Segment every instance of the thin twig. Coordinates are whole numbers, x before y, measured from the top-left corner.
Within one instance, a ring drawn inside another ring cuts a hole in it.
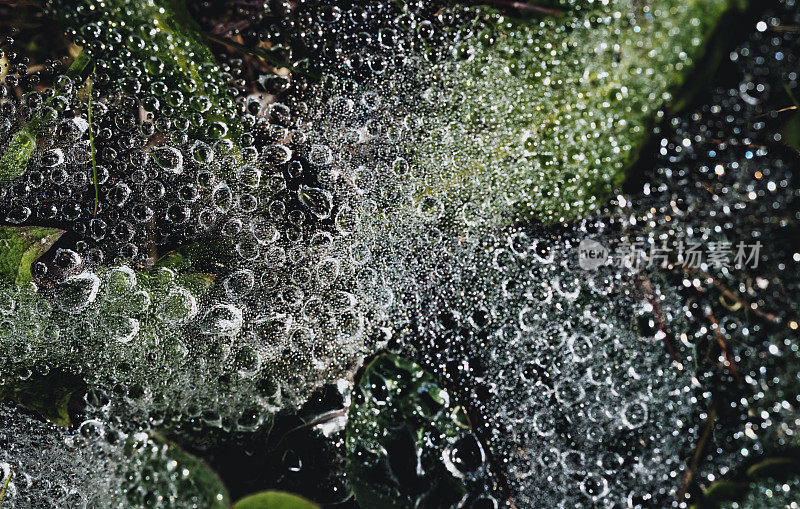
[[[1,506],[11,479],[13,475],[13,470],[9,469],[9,473],[8,475],[5,479],[3,483],[2,487],[0,487],[0,506]]]
[[[699,269],[695,269],[693,270],[704,278],[710,280],[721,293],[722,295],[738,304],[742,307],[754,312],[755,314],[771,323],[775,324],[779,322],[779,319],[777,315],[760,310],[757,306],[755,307],[729,289],[719,280],[710,274]]]
[[[88,89],[88,106],[87,110],[90,147],[91,158],[94,190],[95,194],[94,199],[93,216],[96,216],[99,202],[99,190],[96,159],[96,153],[92,125],[92,96],[93,84],[92,80],[89,80]]]
[[[560,17],[564,15],[564,12],[556,9],[543,7],[529,4],[524,2],[511,0],[484,0],[485,3],[489,5],[494,5],[528,11],[536,12],[551,16]]]
[[[740,381],[740,377],[736,363],[730,351],[728,350],[725,338],[721,331],[718,323],[713,313],[709,312],[705,315],[712,326],[712,330],[716,341],[720,347],[726,359],[728,370]]]
[[[800,26],[786,25],[778,25],[768,28],[772,31],[779,32],[796,33],[800,33]]]
[[[795,105],[771,111],[754,116],[750,118],[738,120],[736,124],[748,124],[752,123],[757,120],[771,115],[777,113],[783,113],[787,111],[794,111],[799,108]]]
[[[665,320],[656,296],[652,283],[646,273],[641,273],[638,282],[640,288],[644,294],[652,308],[654,317],[659,331],[663,336],[663,340],[666,349],[671,359],[675,363],[679,363],[678,358],[673,344],[670,338],[670,335],[667,329]]]
[[[762,149],[766,149],[769,148],[765,145],[759,145],[751,143],[742,143],[735,141],[725,141],[720,139],[714,138],[707,138],[699,141],[710,145],[723,146],[741,146],[749,148]]]
[[[278,440],[273,449],[277,449],[287,436],[296,431],[309,428],[332,421],[337,418],[346,416],[348,412],[348,408],[343,408],[333,411],[327,412],[308,422],[297,426],[284,433],[282,437]]]
[[[712,431],[716,416],[715,409],[710,408],[705,422],[703,431],[681,484],[677,497],[679,504],[684,498],[687,490],[693,478],[698,466],[704,450]]]
[[[224,37],[211,33],[204,33],[205,37],[209,40],[232,48],[247,54],[261,59],[273,66],[277,68],[285,68],[297,73],[316,78],[318,78],[318,76],[296,67],[291,63],[281,61],[265,52],[255,49],[253,49]]]

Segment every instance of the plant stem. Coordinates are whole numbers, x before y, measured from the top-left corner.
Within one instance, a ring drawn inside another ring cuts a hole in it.
[[[679,363],[679,361],[674,347],[660,306],[655,291],[649,278],[645,273],[642,273],[638,282],[639,286],[648,302],[651,306],[652,310],[659,332],[663,334],[663,341],[668,354],[673,363]]]
[[[8,475],[4,481],[2,487],[0,487],[0,507],[2,507],[2,503],[6,493],[10,480],[13,475],[13,471],[9,469],[9,473]]]
[[[92,125],[92,98],[93,82],[89,79],[88,92],[88,110],[87,112],[89,128],[88,126],[89,134],[90,148],[92,168],[93,180],[95,194],[94,201],[93,215],[96,216],[99,202],[99,191],[96,160],[96,153]]]
[[[716,417],[716,410],[712,407],[709,408],[703,431],[687,469],[687,471],[683,479],[676,498],[679,502],[683,500],[690,484],[698,467],[707,443],[711,435]]]
[[[290,63],[281,61],[265,52],[255,49],[253,49],[224,37],[211,33],[204,33],[204,36],[209,40],[235,49],[244,53],[261,59],[273,66],[279,68],[285,68],[297,73],[316,78],[320,77],[306,71],[299,69]]]
[[[562,11],[555,9],[538,6],[519,1],[509,0],[485,0],[487,5],[492,5],[528,11],[532,11],[551,16],[560,17],[564,14]]]

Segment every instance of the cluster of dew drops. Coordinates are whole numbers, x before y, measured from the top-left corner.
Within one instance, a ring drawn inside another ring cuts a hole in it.
[[[691,372],[697,354],[691,345],[708,335],[702,303],[683,307],[683,297],[696,286],[669,273],[651,276],[674,339],[685,338],[677,369],[665,354],[652,303],[632,289],[634,275],[605,268],[589,276],[574,265],[575,247],[586,234],[609,242],[623,234],[651,239],[671,228],[705,240],[719,229],[755,226],[719,220],[719,211],[761,201],[757,216],[772,217],[793,200],[786,154],[736,148],[758,137],[758,123],[725,131],[741,114],[760,115],[764,83],[777,76],[796,87],[798,77],[786,75],[796,43],[788,32],[769,38],[775,26],[797,24],[786,11],[764,19],[748,42],[729,57],[743,67],[741,87],[718,90],[704,115],[675,120],[664,135],[657,165],[633,200],[620,197],[605,219],[555,229],[529,226],[502,229],[465,240],[429,224],[446,205],[434,200],[415,203],[409,143],[426,118],[415,106],[420,97],[419,68],[459,54],[448,27],[480,32],[474,13],[420,6],[402,12],[384,3],[326,5],[269,3],[267,10],[241,6],[246,22],[208,29],[239,36],[249,46],[263,45],[276,62],[296,62],[298,70],[252,72],[252,62],[233,53],[203,70],[202,83],[172,89],[163,62],[153,57],[137,68],[126,61],[127,48],[148,48],[133,29],[92,24],[73,36],[79,42],[120,45],[94,63],[93,92],[68,75],[62,62],[53,61],[33,73],[11,36],[3,40],[4,86],[0,86],[0,147],[33,116],[47,119],[26,173],[0,190],[0,217],[5,225],[50,227],[66,230],[52,250],[32,266],[34,284],[21,288],[3,287],[0,376],[22,379],[56,370],[72,371],[97,388],[87,400],[88,419],[74,431],[65,431],[2,408],[0,442],[14,444],[0,451],[0,479],[15,471],[6,498],[16,508],[48,500],[55,506],[150,504],[179,507],[205,506],[163,448],[138,430],[161,426],[179,428],[186,420],[228,431],[256,431],[268,414],[299,406],[313,389],[351,376],[368,354],[388,345],[408,353],[459,389],[455,397],[473,404],[486,420],[478,435],[504,460],[493,466],[506,481],[506,492],[484,499],[499,507],[508,496],[527,507],[558,499],[561,506],[665,506],[674,502],[707,412],[714,372]],[[789,440],[797,426],[785,357],[758,365],[774,348],[795,356],[796,342],[733,318],[722,323],[748,347],[736,356],[744,380],[754,389],[721,432],[716,452],[696,475],[707,485],[764,447],[753,435]],[[717,168],[756,165],[763,182],[729,183]],[[155,487],[142,491],[137,466],[159,464],[168,468]],[[132,439],[140,452],[136,466],[118,467]],[[720,201],[705,199],[705,178],[720,186]],[[700,147],[709,138],[730,140],[714,152]],[[169,263],[175,251],[191,261],[188,267]],[[169,38],[151,25],[152,39],[168,45]],[[216,109],[237,112],[238,118],[213,118]],[[54,83],[45,93],[37,86],[43,78]],[[92,94],[90,123],[86,94]]]
[[[206,506],[207,501],[193,499],[162,447],[135,430],[162,426],[173,429],[191,421],[229,431],[255,431],[271,413],[298,406],[314,388],[352,374],[365,356],[387,341],[389,333],[374,324],[386,324],[394,294],[372,263],[373,232],[368,229],[368,217],[379,214],[377,201],[365,197],[391,192],[383,180],[408,171],[398,143],[408,127],[389,113],[394,106],[368,87],[372,74],[384,73],[377,61],[346,73],[367,82],[363,88],[351,78],[319,85],[299,74],[265,71],[244,89],[241,58],[202,68],[202,86],[191,80],[171,89],[169,68],[155,56],[138,68],[130,53],[154,48],[153,40],[169,48],[170,38],[157,27],[111,27],[98,20],[68,34],[77,43],[108,57],[92,59],[91,88],[58,61],[48,61],[42,70],[28,72],[26,56],[16,48],[13,36],[5,38],[0,132],[6,149],[17,131],[36,122],[35,146],[26,172],[2,188],[0,211],[6,226],[37,226],[65,230],[54,247],[31,266],[34,282],[21,288],[4,287],[3,377],[22,381],[60,371],[75,373],[97,388],[105,405],[87,403],[86,411],[106,423],[89,418],[75,430],[85,453],[78,462],[88,468],[50,486],[60,463],[48,463],[75,440],[55,427],[31,426],[29,418],[3,413],[3,422],[15,447],[3,450],[3,474],[14,474],[7,495],[10,504],[127,505]],[[169,471],[159,486],[117,467],[131,439],[143,442],[144,458],[133,458],[132,473],[150,462]],[[391,25],[393,19],[374,16],[386,6],[375,5],[372,16],[354,6],[340,37],[358,25]],[[50,455],[30,456],[25,436],[46,435],[49,441],[38,446]],[[318,27],[342,17],[339,7],[316,19],[306,20]],[[238,117],[210,120],[214,108],[237,112]],[[170,264],[171,259],[184,256],[192,261],[189,268]],[[302,39],[302,27],[289,25],[289,38]],[[54,83],[46,92],[36,88],[43,77]],[[327,71],[323,55],[311,72]],[[74,16],[88,15],[88,4],[80,4]],[[389,32],[383,31],[382,48],[389,53]],[[89,481],[100,472],[110,485]],[[140,29],[152,36],[149,43],[136,34]],[[241,131],[235,144],[231,132]]]

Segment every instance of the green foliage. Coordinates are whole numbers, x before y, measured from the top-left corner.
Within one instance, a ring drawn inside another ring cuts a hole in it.
[[[439,209],[446,219],[468,226],[479,224],[504,224],[529,218],[552,222],[579,219],[600,208],[611,191],[623,182],[626,169],[650,136],[647,126],[659,118],[658,111],[670,103],[670,93],[679,89],[690,74],[716,24],[726,12],[740,8],[739,1],[719,0],[662,0],[650,2],[595,2],[560,18],[513,20],[497,18],[477,37],[463,41],[460,50],[465,57],[438,65],[430,78],[434,86],[423,94],[431,109],[430,120],[416,132],[414,160],[419,167],[421,182],[415,192],[415,200],[410,205],[437,218]],[[716,57],[702,63],[708,67],[719,61]],[[656,11],[670,15],[649,15]],[[613,13],[624,9],[620,17]]]
[[[9,473],[4,480],[2,486],[0,486],[0,507],[2,507],[2,503],[4,499],[6,492],[12,476],[13,476],[13,471],[10,471]]]
[[[175,444],[156,434],[147,435],[135,434],[128,437],[125,443],[125,453],[129,462],[120,466],[131,485],[127,487],[129,501],[132,506],[150,505],[154,502],[148,499],[152,493],[168,493],[171,486],[175,486],[183,501],[193,500],[197,507],[212,509],[228,509],[231,503],[228,492],[218,475],[202,460],[183,450]]]
[[[500,39],[496,45],[474,45],[475,60],[450,71],[448,86],[465,92],[466,98],[447,105],[425,133],[416,156],[424,171],[441,172],[431,185],[418,190],[419,206],[430,196],[441,200],[452,215],[465,205],[486,207],[481,215],[496,223],[531,216],[547,221],[578,218],[593,210],[624,177],[623,168],[647,136],[644,128],[669,92],[680,86],[699,47],[685,41],[702,37],[731,5],[721,0],[698,0],[685,9],[675,2],[661,2],[676,15],[636,30],[628,20],[583,28],[582,18],[519,27],[516,22],[493,27]],[[401,508],[460,500],[470,489],[460,469],[485,470],[484,459],[471,465],[456,454],[467,443],[482,451],[464,413],[432,374],[410,361],[388,354],[377,357],[367,366],[355,390],[345,435],[351,485],[358,501],[365,508]],[[51,0],[47,5],[86,48],[73,66],[75,75],[83,73],[92,57],[105,77],[98,80],[98,86],[109,87],[133,68],[143,70],[139,79],[122,83],[128,93],[143,93],[151,105],[171,102],[167,118],[202,118],[190,126],[189,134],[204,140],[239,139],[239,123],[224,82],[196,24],[178,0],[111,0],[102,11],[86,8],[91,3]],[[104,272],[106,299],[98,313],[101,329],[127,324],[128,297],[136,290],[152,295],[154,307],[166,315],[170,290],[177,287],[203,294],[216,277],[204,271],[207,246],[190,245],[159,258],[152,272]],[[14,399],[54,423],[70,425],[66,403],[83,382],[76,378],[55,374],[31,381],[14,381],[0,387],[0,397]],[[55,229],[1,227],[0,278],[18,286],[32,281],[30,266],[64,233]],[[208,507],[228,508],[230,499],[220,479],[204,462],[161,439],[162,450],[189,472],[182,482]],[[13,136],[0,161],[0,183],[23,174],[48,121],[45,108]],[[293,494],[271,491],[250,495],[234,504],[234,509],[311,509],[319,506]],[[602,40],[614,40],[620,32],[621,51],[597,56],[597,67],[565,64],[569,57]],[[746,473],[753,480],[776,477],[780,472],[798,471],[796,459],[775,458],[752,466]],[[707,490],[704,501],[711,504],[743,497],[748,483],[720,480]],[[521,51],[531,37],[562,49],[564,59],[542,77],[535,63],[548,60],[548,52]],[[787,122],[783,141],[800,151],[800,115]],[[458,147],[442,149],[440,133],[454,127],[463,131]],[[485,95],[487,91],[513,99],[516,107],[501,113]],[[160,325],[149,309],[136,316],[142,335]],[[691,19],[703,21],[680,35],[682,41],[672,41],[672,28]],[[188,97],[203,95],[209,103],[172,98],[158,90],[163,85]],[[655,50],[652,67],[662,75],[639,75],[640,63]],[[692,51],[685,62],[675,60],[674,48],[683,42]],[[126,51],[125,70],[113,69],[114,53]],[[90,134],[95,200],[98,196],[94,141]],[[568,100],[578,87],[584,91],[581,103]],[[151,454],[131,443],[130,455]],[[171,352],[163,345],[146,345],[168,356]],[[521,99],[508,91],[523,89],[530,93]],[[7,478],[0,491],[0,502],[8,483]],[[445,164],[442,153],[455,158]],[[87,107],[91,124],[91,96]],[[543,101],[556,106],[542,109]]]
[[[182,246],[164,254],[157,259],[152,269],[167,268],[184,273],[202,273],[206,274],[219,272],[224,269],[227,258],[226,248],[214,243],[211,239],[201,243],[194,243]]]
[[[796,113],[789,117],[783,126],[780,133],[782,138],[781,139],[784,144],[798,152],[800,152],[800,114]]]
[[[6,151],[0,159],[0,181],[4,181],[12,179],[24,173],[27,167],[27,163],[32,155],[36,147],[36,143],[35,132],[37,131],[35,124],[21,130],[14,135],[11,140]]]
[[[784,109],[792,112],[789,117],[784,123],[780,131],[781,139],[784,144],[800,153],[800,113],[797,112],[800,108],[800,103],[790,87],[784,85],[785,93],[792,102],[794,106]]]
[[[122,372],[119,368],[120,363],[126,363],[137,377],[155,380],[159,377],[169,378],[171,371],[159,367],[181,365],[186,362],[186,348],[181,330],[197,312],[197,301],[213,283],[215,276],[211,274],[161,267],[148,271],[136,271],[128,267],[115,267],[77,275],[60,282],[45,295],[27,287],[16,290],[6,276],[0,290],[10,296],[13,315],[13,328],[0,332],[7,335],[11,330],[19,344],[25,345],[27,354],[6,356],[0,370],[7,373],[23,372],[43,363],[65,373],[97,380],[119,379]],[[65,405],[70,392],[51,380],[46,383],[3,390],[4,395],[17,400],[55,422],[67,424]],[[93,327],[88,330],[75,327],[75,313],[92,316]],[[13,259],[8,251],[4,259],[6,267],[16,267],[24,257],[18,254]],[[143,355],[149,355],[155,361],[152,365],[140,362]],[[170,390],[169,381],[165,380],[157,385],[165,391]],[[127,344],[128,348],[120,349],[119,343]],[[60,331],[77,331],[67,335]],[[35,396],[36,390],[41,392],[39,399]],[[29,264],[34,255],[28,254]]]
[[[0,279],[20,286],[32,281],[31,268],[32,263],[48,250],[64,232],[56,229],[37,227],[10,227],[0,226]]]
[[[230,507],[230,497],[222,481],[216,473],[202,460],[184,451],[174,444],[169,442],[168,456],[174,460],[182,467],[188,470],[190,473],[187,484],[191,485],[191,491],[197,492],[202,500],[207,501],[209,509],[224,509]]]
[[[784,457],[769,458],[747,468],[747,476],[751,479],[755,480],[772,479],[785,479],[794,475],[800,474],[800,462],[797,458]]]
[[[215,279],[215,274],[196,272],[189,270],[192,266],[191,259],[184,258],[179,261],[177,257],[170,260],[174,265],[163,264],[154,266],[150,271],[137,272],[137,276],[149,290],[168,292],[171,285],[177,284],[188,289],[192,292],[201,295],[211,286]]]
[[[68,409],[68,404],[73,394],[82,391],[85,385],[80,378],[59,372],[52,372],[47,375],[31,379],[19,379],[10,381],[0,386],[0,400],[10,399],[35,412],[45,419],[55,424],[66,426],[71,424]]]
[[[712,507],[723,501],[737,501],[743,499],[749,488],[748,483],[724,480],[713,483],[704,494],[704,498],[702,507]]]
[[[797,457],[789,456],[777,456],[768,458],[750,466],[741,478],[719,480],[710,485],[703,494],[701,500],[693,508],[698,509],[709,509],[716,508],[731,502],[739,502],[750,496],[761,486],[776,481],[784,482],[800,475],[800,461]]]
[[[234,504],[232,509],[319,509],[319,506],[299,496],[288,493],[277,491],[266,491],[245,497]]]
[[[394,355],[382,354],[374,359],[366,368],[355,389],[350,409],[346,431],[346,443],[350,484],[360,505],[371,508],[400,508],[455,503],[469,490],[458,469],[461,465],[455,449],[464,443],[477,444],[461,408],[453,404],[448,393],[437,381],[434,376],[415,363]],[[481,470],[481,465],[469,465],[469,469]]]
[[[143,108],[175,120],[193,118],[186,132],[195,139],[215,141],[223,138],[236,141],[241,133],[241,125],[236,115],[233,99],[227,94],[227,84],[204,40],[199,27],[189,15],[183,2],[176,0],[111,0],[104,3],[103,9],[95,9],[94,2],[87,0],[78,1],[50,0],[47,4],[48,10],[85,49],[97,65],[96,87],[100,89],[121,86],[123,92],[143,96]],[[120,53],[125,55],[124,60],[119,59]]]
[[[54,96],[64,93],[61,88],[56,88],[53,95],[47,99],[44,106],[38,109],[30,120],[18,131],[13,135],[5,152],[0,158],[0,183],[13,179],[21,175],[26,171],[28,163],[35,150],[38,141],[45,131],[51,120],[55,117],[55,112],[51,106]],[[87,53],[81,52],[64,75],[71,79],[78,79],[86,72],[91,61]]]
[[[699,94],[711,84],[717,73],[719,66],[728,55],[730,47],[739,35],[738,31],[732,28],[740,26],[737,21],[742,18],[744,12],[748,6],[747,0],[732,0],[728,9],[720,17],[712,31],[697,54],[692,70],[676,83],[676,89],[670,102],[664,105],[667,114],[674,115],[685,110]]]

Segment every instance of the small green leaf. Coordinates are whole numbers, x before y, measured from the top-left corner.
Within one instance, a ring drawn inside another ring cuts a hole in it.
[[[208,501],[207,507],[221,509],[230,507],[230,497],[224,484],[215,471],[200,459],[182,450],[175,444],[169,442],[169,454],[181,467],[187,469],[190,473],[192,487],[201,494],[202,499]]]
[[[758,487],[762,481],[784,481],[800,473],[800,460],[792,457],[771,457],[751,466],[746,471],[747,478],[740,480],[721,480],[713,483],[705,492],[695,507],[699,509],[716,508],[722,503],[743,501],[748,495],[752,495],[758,492]]]
[[[159,258],[149,272],[137,274],[139,278],[157,285],[170,280],[165,274],[176,273],[176,283],[194,292],[203,293],[210,287],[216,278],[216,274],[201,271],[207,266],[201,258],[206,251],[203,246],[196,244],[191,244],[170,252]]]
[[[36,379],[16,380],[0,386],[0,399],[10,399],[35,412],[45,419],[55,424],[69,426],[71,422],[68,411],[68,403],[74,392],[82,390],[85,386],[84,382],[78,377],[59,372],[52,372],[47,375]]]
[[[767,478],[784,479],[795,474],[800,473],[800,461],[794,458],[780,457],[767,459],[749,467],[746,474],[752,479],[769,479]]]
[[[157,433],[142,434],[130,434],[124,445],[125,454],[131,459],[121,467],[128,469],[124,476],[130,481],[123,489],[134,488],[155,493],[177,490],[182,501],[194,500],[192,506],[210,509],[229,509],[231,504],[227,489],[215,471],[199,458],[185,451],[174,443]],[[140,507],[140,500],[132,499],[131,506]]]
[[[356,499],[361,507],[367,507],[377,509],[403,509],[404,505],[400,500],[394,501],[380,494],[367,482],[362,482],[357,479],[350,480],[350,486]]]
[[[8,474],[3,483],[2,487],[0,487],[0,507],[2,507],[2,503],[4,498],[13,473],[14,472],[10,470]]]
[[[15,178],[23,173],[27,167],[27,164],[33,153],[36,147],[36,138],[27,127],[14,134],[5,153],[0,158],[0,183]]]
[[[216,274],[200,273],[188,273],[179,275],[178,281],[181,285],[192,291],[199,293],[204,293],[212,284],[216,277]]]
[[[0,183],[16,178],[24,173],[37,145],[38,139],[46,122],[46,109],[42,108],[24,127],[14,134],[5,152],[0,159]],[[91,60],[86,52],[82,51],[67,70],[66,75],[71,78],[77,78],[84,74]],[[61,93],[62,89],[56,89],[55,94],[46,100],[45,105],[49,106],[52,102],[54,96]]]
[[[153,267],[155,269],[163,267],[169,268],[181,272],[191,270],[196,270],[206,268],[214,257],[215,249],[208,245],[199,243],[194,243],[180,247],[161,256],[155,263]]]
[[[798,152],[800,152],[800,114],[793,114],[786,122],[783,126],[780,133],[781,135],[783,144],[793,149]]]
[[[233,509],[319,509],[319,506],[299,496],[284,492],[276,491],[266,491],[245,497],[234,504]]]
[[[381,354],[368,364],[355,387],[346,428],[347,463],[349,484],[359,505],[373,509],[395,509],[431,504],[438,506],[455,505],[468,492],[486,484],[485,452],[479,443],[462,408],[453,402],[452,397],[434,376],[412,361],[391,354]],[[476,476],[467,480],[464,471]]]
[[[0,278],[18,285],[24,285],[32,280],[31,267],[32,263],[48,250],[60,237],[65,231],[51,228],[33,227],[10,227],[0,226]]]
[[[726,480],[721,480],[712,484],[704,494],[705,500],[713,503],[727,501],[733,501],[740,500],[744,497],[748,490],[749,486],[747,483],[743,483]]]
[[[191,264],[185,252],[181,249],[176,249],[165,254],[156,261],[153,267],[155,269],[162,267],[171,268],[175,270],[181,270],[190,268]]]

